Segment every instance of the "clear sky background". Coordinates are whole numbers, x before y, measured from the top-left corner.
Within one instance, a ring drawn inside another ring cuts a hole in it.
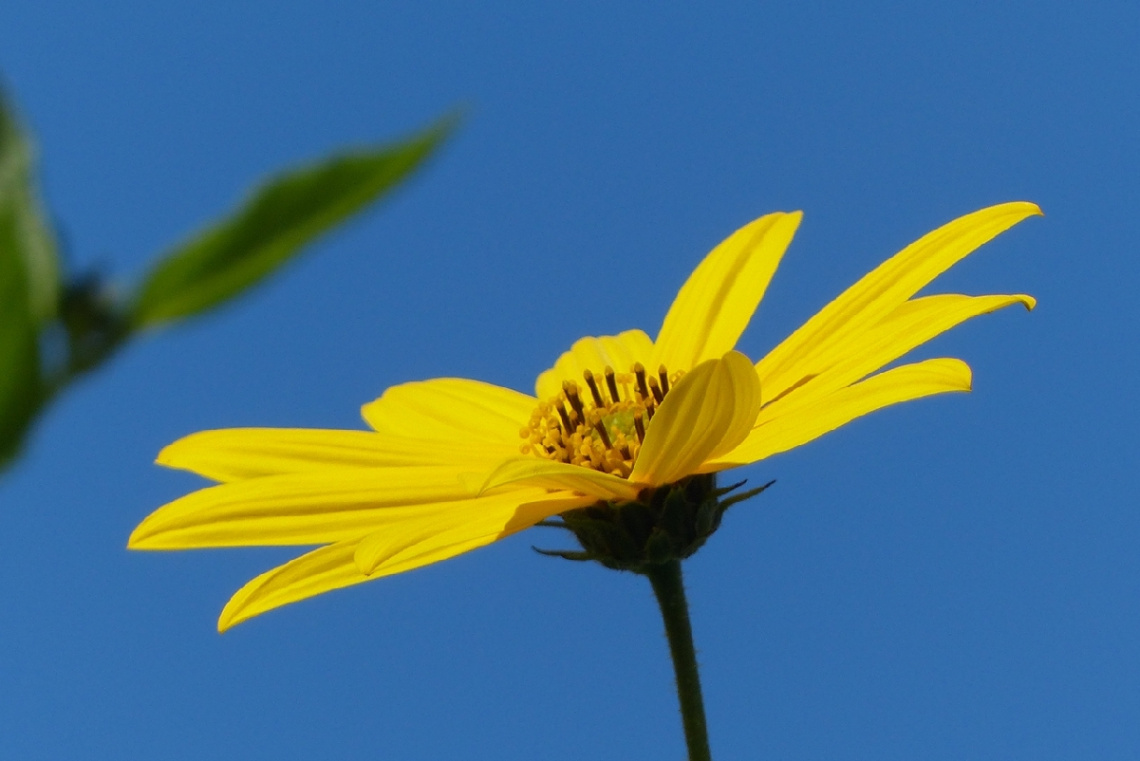
[[[251,297],[195,323],[144,339],[70,392],[38,426],[22,462],[0,482],[0,759],[679,759],[683,752],[670,663],[647,581],[533,554],[529,546],[565,546],[556,531],[537,529],[450,562],[292,605],[217,635],[215,618],[229,595],[252,576],[298,553],[288,548],[129,554],[126,536],[148,512],[204,482],[151,464],[161,446],[197,429],[249,426],[359,427],[358,407],[394,383],[437,376],[475,377],[524,390],[575,338],[641,326],[653,334],[678,287],[702,256],[731,231],[767,211],[804,209],[804,222],[740,348],[757,358],[854,280],[919,235],[961,214],[1004,200],[1034,200],[1045,208],[937,281],[935,291],[1032,293],[1041,303],[1032,315],[1016,308],[968,323],[916,354],[963,357],[975,368],[975,391],[896,406],[741,473],[772,490],[729,513],[720,532],[686,567],[716,759],[1134,759],[1140,756],[1140,527],[1136,394],[1140,207],[1140,6],[1130,2],[613,4],[288,2],[78,3],[6,0],[0,30],[0,72],[41,144],[43,191],[66,238],[71,265],[134,279],[157,252],[228,209],[265,173],[343,147],[398,136],[461,104],[469,114],[457,137],[389,203],[322,244]]]

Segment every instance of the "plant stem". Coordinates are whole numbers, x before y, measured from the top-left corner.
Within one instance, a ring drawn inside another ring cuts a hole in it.
[[[711,761],[706,722],[700,686],[698,668],[684,587],[680,560],[673,560],[666,563],[649,567],[645,572],[651,583],[662,613],[673,662],[682,718],[688,751],[689,761]]]

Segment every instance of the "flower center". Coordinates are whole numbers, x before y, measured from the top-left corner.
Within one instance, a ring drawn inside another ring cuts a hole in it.
[[[523,453],[593,469],[628,478],[644,439],[646,427],[671,387],[684,373],[680,371],[671,374],[662,364],[656,376],[648,374],[641,363],[635,363],[628,373],[617,373],[608,365],[600,375],[587,370],[583,374],[585,389],[572,380],[564,380],[560,395],[539,403],[527,425],[519,431],[525,441],[520,448]]]

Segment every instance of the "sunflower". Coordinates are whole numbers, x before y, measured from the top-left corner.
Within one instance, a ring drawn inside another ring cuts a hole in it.
[[[792,449],[879,408],[939,393],[970,390],[971,370],[961,359],[937,358],[882,369],[923,343],[970,318],[1018,303],[1031,310],[1036,302],[1029,295],[914,295],[958,260],[1040,209],[1029,202],[996,205],[956,219],[905,248],[850,287],[756,363],[733,348],[755,311],[799,223],[801,213],[770,213],[736,231],[704,258],[674,299],[655,340],[640,330],[580,339],[537,379],[534,396],[474,380],[445,378],[396,385],[361,410],[372,431],[245,428],[197,432],[163,448],[156,462],[220,482],[162,506],[134,529],[128,547],[149,550],[261,545],[322,545],[250,581],[231,598],[218,619],[219,631],[274,608],[338,588],[424,566],[480,547],[555,517],[582,541],[584,553],[561,553],[631,569],[689,555],[717,526],[730,489],[716,489],[714,474]]]

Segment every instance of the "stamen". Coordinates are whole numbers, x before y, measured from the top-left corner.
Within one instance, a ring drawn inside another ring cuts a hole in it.
[[[634,364],[632,368],[636,378],[638,390],[643,398],[648,398],[650,394],[646,384],[646,372],[644,366],[639,362]]]
[[[684,373],[678,372],[670,377],[663,365],[658,374],[648,373],[642,363],[634,362],[628,372],[616,373],[612,366],[606,366],[601,373],[585,368],[581,377],[590,391],[587,398],[581,383],[570,380],[562,381],[562,392],[557,396],[539,403],[526,426],[518,431],[522,441],[520,451],[534,456],[628,478],[644,444],[648,427],[670,386],[670,379],[674,384]],[[604,390],[601,375],[606,379]]]
[[[634,382],[634,377],[631,373],[626,373],[618,374],[617,378],[621,386],[622,391],[625,398],[630,400],[634,399],[634,395],[631,389]]]
[[[584,422],[586,418],[584,411],[584,406],[579,396],[577,385],[572,381],[563,381],[563,391],[568,401],[575,413],[577,413],[579,420]]]
[[[563,430],[568,434],[574,430],[575,426],[572,425],[564,404],[560,400],[557,405],[557,410],[564,426]]]
[[[585,454],[594,468],[600,470],[602,469],[603,461],[601,457],[595,449],[587,445],[582,448],[585,450]]]
[[[612,401],[616,404],[620,399],[615,377],[615,373],[612,367],[607,365],[604,370],[607,386],[610,392]]]
[[[589,369],[585,369],[583,375],[586,383],[591,391],[594,401],[596,407],[603,407],[605,404],[594,375]]]
[[[601,438],[606,449],[610,449],[613,447],[605,428],[603,421],[600,419],[594,423],[594,428]]]
[[[648,382],[653,396],[658,404],[662,402],[664,397],[664,392],[661,387],[656,378],[649,377]]]

